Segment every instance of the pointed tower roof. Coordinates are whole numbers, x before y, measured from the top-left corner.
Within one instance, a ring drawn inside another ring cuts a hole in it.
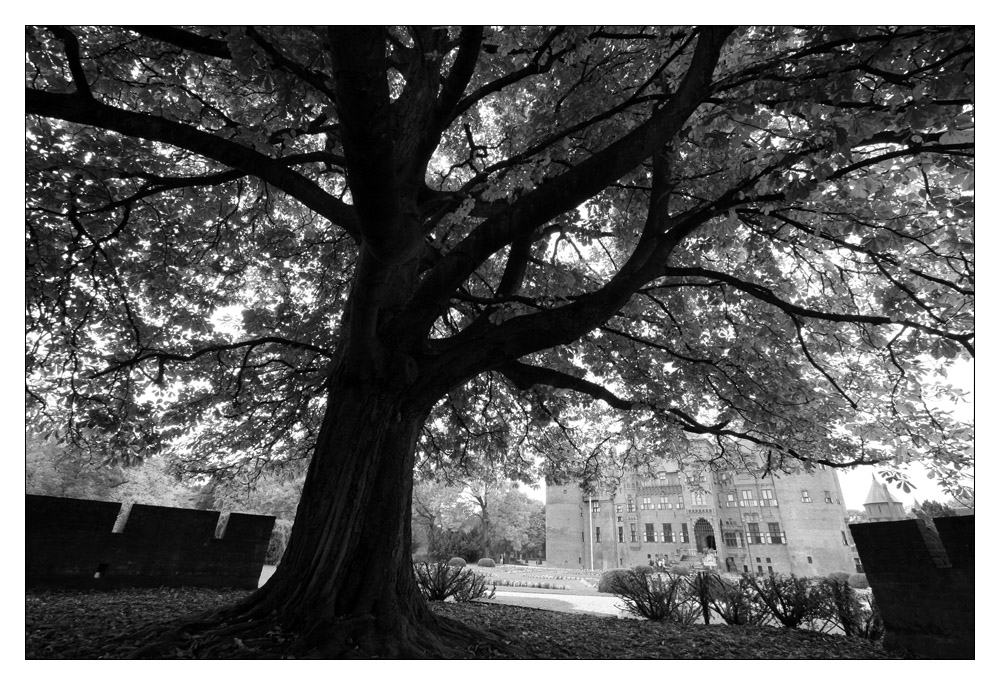
[[[888,490],[886,485],[877,481],[874,475],[872,477],[872,483],[864,504],[895,503],[899,502]]]

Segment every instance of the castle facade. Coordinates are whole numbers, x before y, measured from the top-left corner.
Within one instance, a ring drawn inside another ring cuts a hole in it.
[[[791,474],[774,474],[682,469],[676,460],[667,458],[653,464],[649,471],[627,473],[614,484],[589,494],[574,484],[546,484],[546,558],[551,566],[604,570],[651,564],[658,567],[680,565],[736,573],[790,573],[799,576],[823,576],[836,571],[853,573],[860,567],[850,535],[843,495],[835,470],[823,467]],[[689,440],[689,449],[708,457],[713,447],[707,440]]]

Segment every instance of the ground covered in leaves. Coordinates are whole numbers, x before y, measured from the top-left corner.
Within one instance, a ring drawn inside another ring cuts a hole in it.
[[[864,639],[822,634],[813,631],[714,625],[687,626],[483,603],[432,603],[436,612],[482,629],[500,632],[538,659],[893,659],[876,645]],[[35,591],[26,594],[26,659],[122,659],[144,645],[135,631],[153,622],[164,622],[231,603],[245,596],[246,592],[188,588],[162,589],[131,589],[112,592],[80,591]],[[235,639],[229,658],[283,658],[280,636],[270,644],[248,647]],[[178,650],[176,658],[192,658],[194,654]]]

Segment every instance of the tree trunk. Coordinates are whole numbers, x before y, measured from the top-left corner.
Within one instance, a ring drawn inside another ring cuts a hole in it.
[[[234,634],[261,636],[275,628],[295,638],[288,648],[288,654],[325,658],[352,656],[413,657],[470,655],[469,649],[484,644],[495,650],[500,644],[496,635],[476,631],[432,613],[417,588],[411,564],[411,522],[412,472],[416,442],[432,404],[387,383],[353,383],[337,372],[333,379],[327,411],[303,490],[292,534],[282,562],[266,585],[237,606],[211,618],[189,624],[172,632],[173,640],[180,632],[202,632],[201,642],[211,642],[213,632],[231,642]]]

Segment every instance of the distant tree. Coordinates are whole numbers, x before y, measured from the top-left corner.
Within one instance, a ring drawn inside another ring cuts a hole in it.
[[[192,507],[197,495],[195,490],[182,483],[176,474],[170,475],[162,459],[151,459],[141,464],[125,467],[88,453],[70,444],[60,444],[37,435],[27,435],[26,439],[25,476],[26,493],[56,496],[186,508]]]
[[[305,478],[304,469],[297,472],[266,473],[240,479],[227,478],[223,480],[210,483],[206,488],[212,508],[220,510],[241,512],[275,516],[279,520],[294,521]]]
[[[545,506],[541,504],[541,507],[532,512],[529,518],[528,528],[526,534],[526,540],[522,549],[523,555],[529,558],[545,559],[546,533]]]
[[[462,495],[464,486],[427,481],[420,481],[414,484],[412,510],[412,524],[415,535],[419,530],[426,540],[428,553],[435,557],[466,556],[452,551],[453,546],[442,537],[452,531],[460,530],[472,514],[472,507]]]
[[[910,513],[911,518],[918,518],[923,520],[928,524],[933,525],[933,519],[937,518],[958,516],[956,512],[952,507],[935,501],[925,500],[915,504]]]

